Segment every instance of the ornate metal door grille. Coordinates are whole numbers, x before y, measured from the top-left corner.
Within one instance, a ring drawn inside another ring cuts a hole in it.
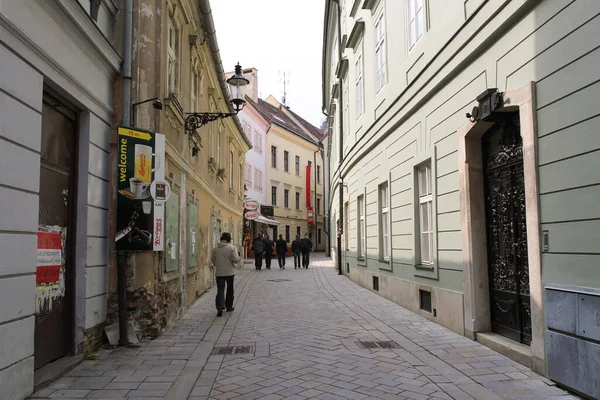
[[[505,120],[496,124],[482,139],[487,224],[488,262],[490,285],[490,302],[492,330],[501,335],[526,344],[531,343],[531,325],[527,242],[525,193],[522,139],[520,134],[519,117],[518,113],[509,113]]]

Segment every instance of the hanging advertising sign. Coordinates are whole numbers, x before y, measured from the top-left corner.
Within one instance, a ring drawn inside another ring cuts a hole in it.
[[[244,218],[247,220],[256,220],[258,217],[259,216],[258,212],[254,211],[247,211],[246,213],[245,211]]]
[[[244,203],[244,209],[248,211],[256,211],[259,209],[259,205],[258,202],[250,200]]]
[[[171,194],[170,184],[165,179],[165,135],[131,128],[119,127],[118,131],[117,162],[117,222],[116,245],[117,250],[131,250],[164,251],[164,207]]]
[[[308,224],[310,225],[314,224],[314,216],[312,207],[308,207],[307,210],[307,214]]]

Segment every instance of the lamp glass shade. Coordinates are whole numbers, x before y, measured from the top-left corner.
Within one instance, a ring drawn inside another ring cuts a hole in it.
[[[245,103],[245,96],[247,85],[249,84],[249,80],[242,75],[242,70],[239,64],[235,66],[235,73],[227,80],[230,90],[231,98],[231,102],[237,111],[241,110]]]

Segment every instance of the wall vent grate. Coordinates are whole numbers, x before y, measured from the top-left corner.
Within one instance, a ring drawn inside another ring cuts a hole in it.
[[[250,345],[251,346],[238,346],[216,347],[214,348],[211,354],[214,355],[227,355],[254,354],[254,346]]]
[[[431,291],[419,290],[420,304],[420,309],[431,313],[432,311],[432,306]]]

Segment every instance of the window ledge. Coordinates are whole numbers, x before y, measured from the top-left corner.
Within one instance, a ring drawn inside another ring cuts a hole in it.
[[[390,264],[390,261],[388,257],[388,259],[382,258],[384,259],[380,258],[378,261],[381,263],[385,263]]]
[[[167,282],[172,281],[179,278],[179,275],[178,270],[176,270],[174,271],[164,272],[163,275],[163,282]]]
[[[198,271],[198,267],[196,266],[192,267],[189,267],[187,272],[187,276],[188,275],[196,274]]]
[[[432,271],[435,269],[435,265],[431,264],[418,264],[414,266],[416,269],[423,270]]]

